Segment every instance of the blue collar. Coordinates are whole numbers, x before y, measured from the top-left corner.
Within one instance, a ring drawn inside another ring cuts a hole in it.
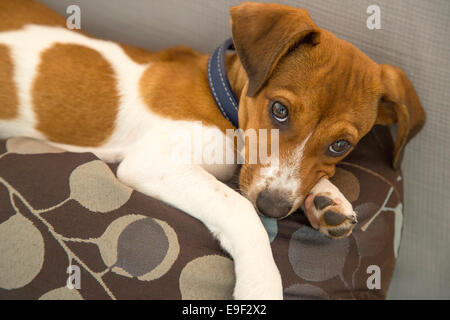
[[[232,38],[228,38],[221,46],[217,47],[211,55],[208,62],[208,68],[207,73],[210,89],[216,103],[223,116],[237,128],[239,128],[238,115],[238,108],[239,106],[238,101],[233,92],[226,73],[225,64],[225,54],[228,49],[234,49]]]

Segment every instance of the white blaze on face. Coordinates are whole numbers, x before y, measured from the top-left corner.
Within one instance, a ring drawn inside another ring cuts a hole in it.
[[[304,199],[295,199],[296,195],[301,187],[301,178],[298,174],[303,158],[304,151],[308,141],[311,136],[311,132],[302,143],[293,150],[289,152],[282,160],[280,157],[280,163],[274,165],[270,164],[262,169],[260,173],[260,177],[254,187],[260,192],[262,189],[277,190],[291,198],[297,204],[298,201],[302,201]]]

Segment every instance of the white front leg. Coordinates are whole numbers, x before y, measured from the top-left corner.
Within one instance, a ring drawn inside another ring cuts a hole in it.
[[[156,147],[151,145],[144,148],[135,148],[121,163],[117,172],[118,178],[126,184],[147,195],[156,197],[200,220],[212,233],[219,241],[222,247],[233,257],[235,265],[236,283],[234,293],[235,299],[283,299],[281,277],[274,261],[267,233],[262,224],[252,204],[245,198],[218,180],[198,165],[189,165],[173,164],[169,156],[160,150],[154,151]]]

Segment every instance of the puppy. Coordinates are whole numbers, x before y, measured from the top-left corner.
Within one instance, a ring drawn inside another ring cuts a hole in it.
[[[239,177],[241,195],[221,182],[232,176],[237,166],[233,164],[174,163],[173,156],[181,137],[200,128],[204,133],[221,137],[228,151],[236,153],[225,133],[234,126],[221,114],[208,84],[207,69],[209,55],[196,52],[188,48],[175,48],[153,53],[109,41],[99,40],[79,32],[66,30],[64,19],[38,3],[28,0],[2,0],[0,6],[0,138],[26,136],[39,139],[73,152],[92,152],[105,161],[120,162],[117,175],[122,182],[150,196],[160,199],[201,220],[234,259],[236,278],[234,297],[238,299],[282,299],[282,287],[280,275],[274,262],[267,234],[256,212],[275,218],[285,218],[303,204],[311,225],[327,237],[337,238],[349,235],[356,221],[351,204],[328,179],[334,175],[336,163],[348,155],[361,138],[376,124],[388,125],[397,124],[397,136],[393,153],[393,166],[399,167],[405,145],[422,127],[425,116],[414,88],[404,73],[396,67],[377,64],[352,45],[315,25],[305,10],[275,4],[245,3],[231,9],[231,30],[236,53],[226,55],[225,68],[234,96],[239,100],[238,117],[240,130],[278,129],[278,164],[249,163],[247,156]]]

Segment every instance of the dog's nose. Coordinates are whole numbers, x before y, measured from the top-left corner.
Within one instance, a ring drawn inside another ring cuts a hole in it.
[[[289,211],[290,211],[292,207],[292,203],[284,198],[280,192],[276,191],[272,191],[264,190],[258,194],[256,201],[256,205],[260,213],[268,217],[277,218],[281,218],[287,215]]]

